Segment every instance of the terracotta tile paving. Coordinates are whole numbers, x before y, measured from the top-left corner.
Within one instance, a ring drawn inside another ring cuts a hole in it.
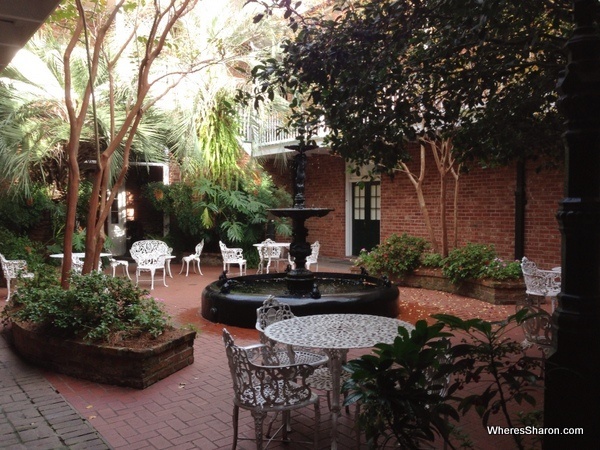
[[[200,331],[194,346],[195,363],[144,390],[140,390],[104,385],[49,372],[42,373],[63,396],[100,434],[114,449],[199,449],[206,450],[231,448],[232,436],[231,421],[232,403],[231,382],[221,336],[223,325],[209,322],[202,318],[199,312],[202,290],[207,283],[216,280],[221,271],[220,267],[202,266],[204,276],[192,273],[187,277],[178,274],[180,266],[173,263],[173,279],[167,278],[168,288],[157,283],[152,295],[163,301],[176,323],[194,326]],[[514,306],[493,306],[480,301],[446,293],[406,288],[401,288],[401,318],[413,323],[437,312],[452,313],[463,318],[480,317],[489,320],[499,320],[514,312]],[[515,444],[506,436],[489,436],[475,415],[469,414],[461,420],[461,427],[469,434],[477,449],[513,449]],[[313,426],[312,410],[307,410],[292,414],[292,439],[310,440]],[[352,409],[350,416],[343,412],[340,421],[340,449],[356,448]],[[320,448],[328,448],[330,424],[326,400],[323,395],[321,402]],[[256,330],[226,326],[241,345],[257,342],[258,337]],[[254,437],[252,418],[250,413],[240,410],[240,437]],[[347,267],[321,261],[320,271],[347,271]],[[268,448],[307,448],[307,446],[292,443],[284,444],[273,442]],[[238,449],[255,449],[252,440],[238,442]],[[523,339],[519,329],[511,333],[517,339]],[[360,355],[360,351],[350,351],[350,358]]]

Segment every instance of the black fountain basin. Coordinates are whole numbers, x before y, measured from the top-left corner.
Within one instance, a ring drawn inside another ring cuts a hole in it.
[[[289,304],[294,314],[300,316],[320,314],[341,313],[368,314],[396,318],[399,314],[398,298],[399,294],[398,288],[385,280],[369,276],[352,274],[317,272],[314,277],[322,297],[315,299],[309,295],[291,296],[287,291],[286,274],[269,274],[235,277],[229,278],[230,289],[228,293],[221,292],[222,281],[213,282],[206,287],[202,294],[201,314],[204,318],[213,322],[246,328],[254,328],[256,320],[256,310],[270,294],[278,300]]]

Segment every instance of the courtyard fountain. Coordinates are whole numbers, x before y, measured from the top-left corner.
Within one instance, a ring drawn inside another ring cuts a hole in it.
[[[271,213],[278,217],[289,217],[292,221],[292,239],[289,252],[296,266],[285,273],[250,275],[228,278],[225,272],[217,281],[210,284],[203,290],[201,313],[204,318],[213,322],[248,328],[254,328],[256,319],[256,309],[261,306],[267,296],[272,295],[278,300],[289,304],[294,314],[300,316],[316,314],[341,313],[355,313],[370,314],[396,318],[399,313],[398,299],[399,289],[384,278],[377,278],[362,274],[313,272],[305,268],[305,262],[311,251],[305,221],[312,217],[325,217],[332,209],[326,208],[305,208],[305,179],[307,159],[306,152],[317,147],[302,145],[285,147],[297,152],[294,159],[294,205],[289,208],[269,209]]]

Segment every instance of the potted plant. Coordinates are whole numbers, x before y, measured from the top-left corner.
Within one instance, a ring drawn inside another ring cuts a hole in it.
[[[61,289],[55,270],[37,271],[34,280],[24,280],[18,290],[2,312],[3,321],[9,324],[15,348],[24,358],[37,365],[73,376],[99,382],[140,388],[144,388],[192,363],[193,359],[193,342],[196,332],[177,328],[172,325],[162,305],[127,279],[110,277],[98,272],[85,275],[72,275],[70,289]]]

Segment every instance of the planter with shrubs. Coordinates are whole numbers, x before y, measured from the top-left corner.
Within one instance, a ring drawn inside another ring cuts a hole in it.
[[[364,267],[369,273],[387,276],[401,286],[438,290],[474,298],[494,304],[513,304],[523,298],[526,293],[519,261],[504,261],[498,258],[493,245],[469,244],[452,250],[446,258],[438,254],[427,252],[428,245],[425,239],[405,235],[393,235],[369,252],[363,249],[354,265],[358,267]]]
[[[45,273],[37,273],[33,280],[24,280],[20,287],[2,313],[4,322],[9,325],[16,351],[27,360],[36,365],[61,373],[98,382],[142,389],[193,363],[193,342],[197,332],[173,327],[162,305],[145,291],[136,287],[127,279],[113,278],[97,272],[87,275],[74,275],[69,289],[65,290],[60,287],[52,269]]]

